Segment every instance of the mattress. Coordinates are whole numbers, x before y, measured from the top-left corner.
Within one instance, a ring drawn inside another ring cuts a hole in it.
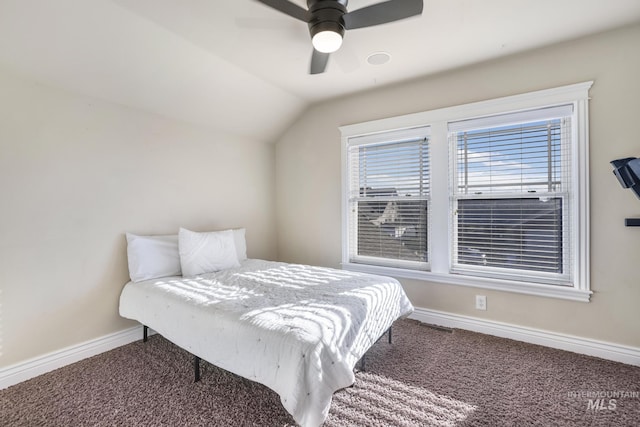
[[[305,427],[322,425],[328,413],[334,392],[352,384],[355,380],[353,369],[358,361],[395,320],[411,313],[413,308],[399,282],[392,278],[325,268],[250,259],[242,262],[240,267],[190,278],[170,277],[126,284],[121,294],[119,308],[121,316],[139,321],[191,353],[219,367],[267,386],[279,394],[283,406],[299,424]]]

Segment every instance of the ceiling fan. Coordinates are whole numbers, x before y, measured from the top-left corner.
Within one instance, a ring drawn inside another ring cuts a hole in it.
[[[257,0],[270,7],[308,24],[313,47],[310,69],[310,74],[318,74],[324,72],[331,53],[336,51],[340,48],[345,31],[387,23],[422,14],[424,0],[391,0],[364,7],[351,12],[346,11],[348,0],[307,0],[308,11],[288,0]]]

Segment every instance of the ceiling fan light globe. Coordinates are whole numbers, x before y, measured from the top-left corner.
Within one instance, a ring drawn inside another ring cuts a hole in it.
[[[320,52],[327,53],[332,53],[336,51],[341,47],[342,43],[342,35],[336,32],[328,30],[329,31],[321,31],[315,34],[312,39],[312,43],[315,49]]]

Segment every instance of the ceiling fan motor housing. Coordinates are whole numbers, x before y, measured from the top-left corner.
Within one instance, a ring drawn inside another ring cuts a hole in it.
[[[345,29],[343,16],[348,12],[346,7],[348,0],[307,0],[307,4],[309,9],[310,17],[308,24],[310,32],[312,38],[321,31],[332,31],[344,36]]]

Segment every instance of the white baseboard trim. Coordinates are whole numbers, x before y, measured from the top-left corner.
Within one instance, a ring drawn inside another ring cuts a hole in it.
[[[3,389],[26,380],[76,362],[130,343],[142,339],[142,326],[138,326],[114,333],[37,357],[23,362],[0,369],[0,389]]]
[[[633,347],[515,325],[421,308],[416,308],[410,318],[429,324],[472,331],[549,347],[597,357],[640,367],[640,348]],[[45,373],[141,339],[142,335],[142,326],[137,326],[72,346],[4,368],[0,368],[0,390]],[[150,330],[149,335],[155,333]]]
[[[410,318],[429,324],[472,331],[544,346],[597,357],[640,367],[640,348],[628,346],[558,333],[499,322],[421,308],[416,308]]]

